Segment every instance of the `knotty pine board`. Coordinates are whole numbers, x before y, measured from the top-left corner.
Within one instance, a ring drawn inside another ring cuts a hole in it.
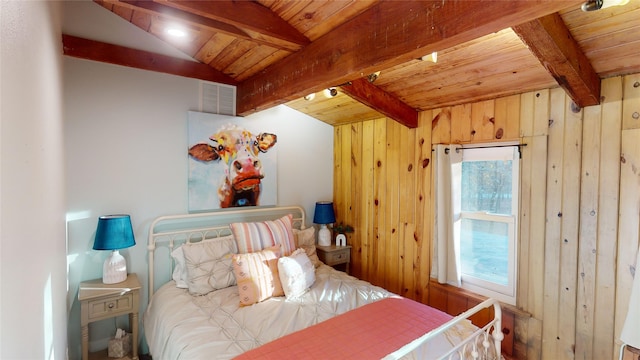
[[[606,358],[617,351],[612,336],[615,332],[615,324],[611,319],[615,318],[616,309],[615,304],[616,294],[610,290],[615,288],[616,280],[616,274],[613,267],[607,264],[615,264],[618,243],[617,238],[620,183],[620,157],[622,114],[622,77],[615,77],[602,80],[602,93],[603,97],[601,116],[600,177],[598,205],[597,254],[596,260],[594,316],[593,343],[593,352],[594,358]]]

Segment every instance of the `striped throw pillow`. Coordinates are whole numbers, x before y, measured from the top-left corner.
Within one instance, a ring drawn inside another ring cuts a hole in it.
[[[249,253],[258,251],[281,244],[283,256],[287,256],[295,250],[295,239],[292,227],[292,215],[290,214],[273,221],[253,222],[231,223],[230,228],[236,241],[238,253]]]

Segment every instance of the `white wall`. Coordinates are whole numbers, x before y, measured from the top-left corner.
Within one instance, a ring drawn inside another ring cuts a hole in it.
[[[147,262],[146,239],[149,224],[156,216],[187,212],[187,111],[198,110],[199,81],[185,78],[65,57],[64,64],[65,147],[66,153],[69,280],[69,352],[72,359],[80,354],[79,304],[76,299],[79,281],[101,277],[103,263],[107,253],[91,250],[98,216],[111,213],[131,213],[137,245],[121,252],[127,260],[129,271],[138,273],[144,288],[142,301],[146,305]],[[301,204],[312,218],[314,201],[333,198],[333,127],[283,106],[250,116],[257,121],[262,121],[278,135],[278,205]],[[114,321],[106,320],[92,327],[90,336],[92,351],[105,347],[108,339],[115,331]],[[118,326],[126,326],[126,317],[117,319]]]
[[[45,1],[0,1],[0,249],[0,359],[64,359],[66,355],[66,283],[64,203],[64,172],[61,88],[61,64],[62,58],[59,4]]]

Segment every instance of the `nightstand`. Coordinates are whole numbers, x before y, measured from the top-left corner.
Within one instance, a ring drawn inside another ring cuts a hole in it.
[[[349,271],[351,245],[343,246],[334,246],[336,245],[324,246],[316,245],[317,254],[320,260],[327,265],[338,268],[337,266],[344,264],[345,271],[348,275]]]
[[[88,349],[89,333],[88,328],[89,323],[96,321],[129,314],[129,331],[132,336],[132,355],[131,360],[138,360],[138,323],[139,301],[139,291],[141,287],[138,278],[136,274],[129,274],[127,278],[124,282],[113,284],[103,284],[102,279],[98,279],[82,282],[79,287],[78,299],[81,303],[82,348],[82,360],[88,360],[90,356]],[[107,352],[103,351],[95,354],[91,354],[91,358],[107,358]]]

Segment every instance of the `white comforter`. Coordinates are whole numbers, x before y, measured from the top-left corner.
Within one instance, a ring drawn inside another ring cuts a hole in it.
[[[260,303],[246,307],[240,307],[237,286],[215,291],[203,296],[190,296],[186,289],[176,288],[173,281],[164,285],[156,292],[143,317],[144,328],[149,349],[154,360],[185,359],[229,359],[241,353],[293,332],[299,330],[355,308],[387,297],[396,295],[322,264],[316,271],[316,282],[304,296],[295,300],[287,300],[283,297],[272,298]]]

